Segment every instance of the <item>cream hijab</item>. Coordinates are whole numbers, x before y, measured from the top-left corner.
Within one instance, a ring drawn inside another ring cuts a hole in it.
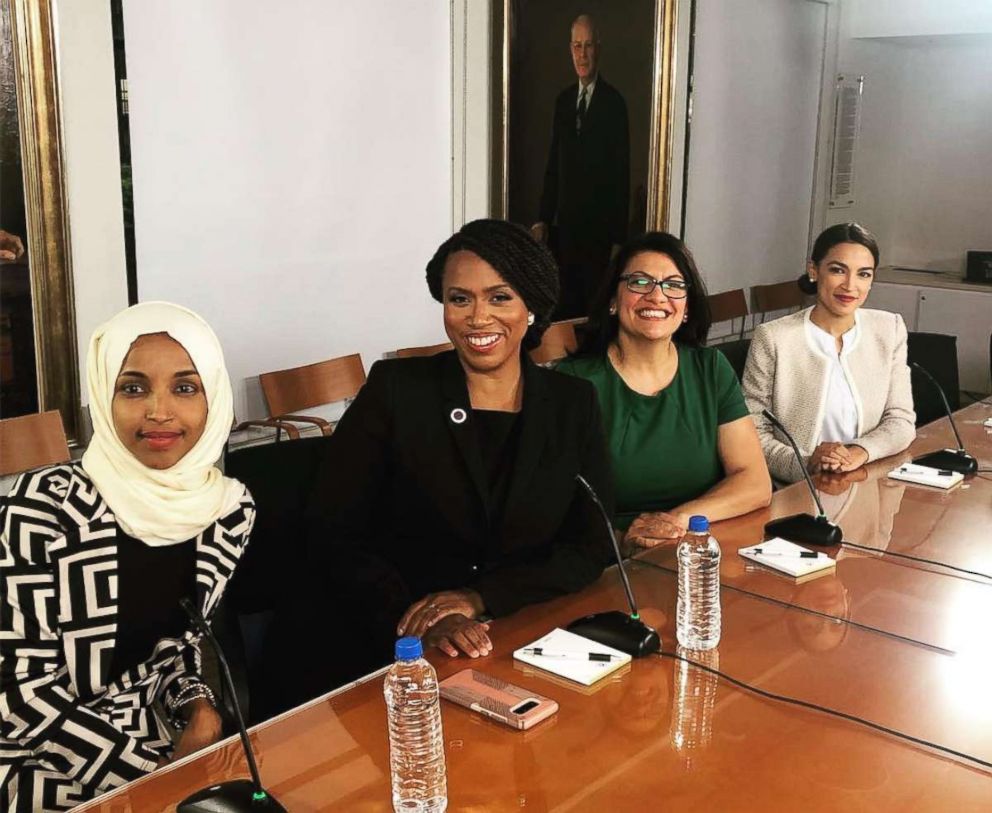
[[[190,540],[234,507],[245,493],[244,486],[236,480],[224,477],[216,466],[233,422],[233,402],[231,386],[219,341],[207,323],[190,310],[167,302],[147,302],[125,309],[97,329],[90,340],[87,363],[87,377],[94,434],[81,462],[124,531],[152,546],[166,546]],[[159,471],[145,466],[126,449],[113,426],[112,407],[116,380],[131,346],[139,336],[164,332],[185,348],[202,380],[208,407],[205,430],[193,448],[173,466]]]

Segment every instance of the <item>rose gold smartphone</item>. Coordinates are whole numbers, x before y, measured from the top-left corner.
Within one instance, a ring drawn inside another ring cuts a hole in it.
[[[558,712],[557,702],[502,680],[473,669],[465,669],[449,677],[440,683],[439,688],[441,697],[518,730],[528,729]]]

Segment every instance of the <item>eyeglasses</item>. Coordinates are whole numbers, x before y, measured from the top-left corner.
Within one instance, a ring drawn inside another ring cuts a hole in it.
[[[676,278],[659,280],[643,274],[625,274],[618,278],[625,283],[628,291],[638,294],[646,295],[652,293],[658,285],[668,299],[682,299],[686,297],[690,285],[688,281]]]

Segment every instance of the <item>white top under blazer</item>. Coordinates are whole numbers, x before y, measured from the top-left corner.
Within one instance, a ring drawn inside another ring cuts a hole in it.
[[[802,471],[787,441],[762,414],[764,408],[775,414],[793,436],[806,463],[823,437],[824,418],[831,389],[833,358],[821,348],[812,331],[819,330],[810,321],[812,307],[756,327],[742,382],[744,395],[761,440],[762,448],[773,478],[790,483],[802,479]],[[915,437],[915,418],[907,357],[907,331],[901,315],[879,310],[860,309],[855,312],[856,331],[838,361],[852,396],[857,416],[856,435],[848,441],[867,450],[869,461],[896,453],[907,447]]]
[[[809,336],[814,343],[829,360],[830,370],[828,376],[827,392],[820,434],[820,442],[838,442],[846,444],[853,442],[858,433],[858,412],[852,384],[840,359],[849,355],[857,340],[858,327],[857,323],[841,337],[842,348],[839,354],[836,349],[836,341],[833,336],[813,323],[811,319],[806,321],[806,328]]]

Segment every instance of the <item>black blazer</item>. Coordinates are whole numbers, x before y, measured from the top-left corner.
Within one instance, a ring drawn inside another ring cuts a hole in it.
[[[488,612],[498,617],[521,607],[580,589],[597,578],[609,560],[609,542],[599,515],[573,478],[580,472],[600,492],[608,510],[613,509],[607,452],[595,390],[588,382],[535,366],[529,359],[523,361],[524,390],[519,441],[512,480],[502,516],[494,516],[476,436],[464,373],[455,351],[428,357],[378,361],[372,368],[367,382],[341,420],[326,451],[308,507],[310,560],[318,567],[350,567],[377,584],[402,585],[408,594],[394,606],[393,615],[403,612],[401,605],[433,591],[471,587],[481,594]]]
[[[556,223],[564,230],[584,233],[586,237],[620,244],[625,242],[628,222],[630,177],[629,158],[629,129],[627,108],[621,93],[599,76],[584,119],[581,135],[576,130],[576,107],[578,83],[572,85],[558,95],[555,106],[551,143],[540,205],[540,220],[549,224]]]

